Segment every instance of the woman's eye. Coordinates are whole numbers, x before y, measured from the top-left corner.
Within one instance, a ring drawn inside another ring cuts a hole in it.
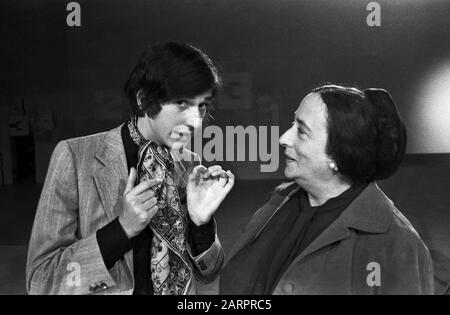
[[[201,103],[200,105],[199,103],[199,108],[202,109],[204,109],[208,107],[210,105],[207,103]]]
[[[306,133],[300,128],[297,128],[299,134],[303,134],[302,135]]]

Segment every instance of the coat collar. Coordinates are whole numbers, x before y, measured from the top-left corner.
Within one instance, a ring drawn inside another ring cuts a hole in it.
[[[369,233],[385,233],[389,228],[392,218],[392,210],[394,206],[391,200],[381,191],[376,183],[370,183],[350,204],[336,221],[334,221],[345,227],[354,229]],[[282,199],[282,205],[299,190],[295,189]],[[290,187],[290,183],[282,185],[278,195],[287,195],[282,193],[284,189]]]
[[[349,206],[343,213],[341,219],[344,226],[369,233],[386,233],[388,230],[392,221],[394,207],[393,203],[379,188],[376,183],[370,183],[367,187]]]
[[[392,218],[392,210],[394,206],[391,200],[381,191],[376,183],[370,183],[361,193],[358,197],[356,197],[344,211],[340,217],[334,222],[338,225],[346,228],[350,228],[369,233],[385,233],[389,228]],[[273,198],[278,201],[277,204],[282,205],[286,203],[298,190],[298,188],[290,191],[288,194],[284,193],[293,183],[288,183],[278,186],[277,193]],[[271,207],[273,214],[281,208],[279,207]]]
[[[297,261],[308,255],[329,245],[344,239],[350,236],[350,229],[353,229],[369,233],[384,233],[388,231],[393,217],[393,204],[375,183],[371,183],[363,191],[333,223],[308,246],[305,249],[296,260]],[[260,234],[273,216],[289,199],[299,189],[294,189],[288,195],[282,192],[293,184],[291,182],[278,187],[275,194],[263,208],[255,214],[255,221],[249,224],[250,228],[247,232],[231,251],[230,256],[235,254],[249,242]]]
[[[393,203],[387,197],[378,187],[375,183],[371,183],[367,187],[348,207],[336,221],[335,221],[321,234],[299,255],[295,261],[298,261],[310,254],[319,250],[329,245],[345,239],[351,235],[350,229],[352,229],[368,233],[377,234],[385,233],[389,230],[393,217]]]
[[[120,158],[126,167],[126,160],[123,141],[121,135],[121,131],[123,124],[105,133],[105,136],[102,143],[96,153],[96,158],[106,166],[112,163],[116,162],[118,157]]]

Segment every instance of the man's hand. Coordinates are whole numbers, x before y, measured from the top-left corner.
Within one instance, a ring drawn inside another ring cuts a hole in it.
[[[201,165],[195,167],[192,174],[190,174],[186,190],[187,196],[187,201],[188,213],[193,223],[199,226],[208,223],[226,196],[230,191],[234,185],[235,176],[230,171],[224,172],[221,167],[217,165],[207,168]]]
[[[152,218],[156,213],[158,209],[157,204],[157,200],[154,196],[154,191],[150,189],[156,185],[160,185],[163,181],[154,179],[149,181],[143,182],[134,187],[137,175],[135,168],[131,168],[128,180],[123,197],[123,212],[119,218],[119,221],[127,236],[130,239],[139,234],[149,223]]]

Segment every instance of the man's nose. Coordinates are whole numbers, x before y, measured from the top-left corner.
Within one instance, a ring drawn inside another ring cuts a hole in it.
[[[185,112],[185,124],[190,128],[191,134],[195,130],[201,127],[203,119],[203,118],[198,107],[199,106],[190,106]]]

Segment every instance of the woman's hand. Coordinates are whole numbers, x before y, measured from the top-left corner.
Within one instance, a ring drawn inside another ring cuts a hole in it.
[[[208,168],[200,165],[195,167],[192,174],[190,174],[186,190],[187,196],[187,201],[188,213],[193,223],[199,226],[208,223],[226,196],[230,191],[234,185],[235,177],[230,171],[225,172],[219,165],[215,165]]]

